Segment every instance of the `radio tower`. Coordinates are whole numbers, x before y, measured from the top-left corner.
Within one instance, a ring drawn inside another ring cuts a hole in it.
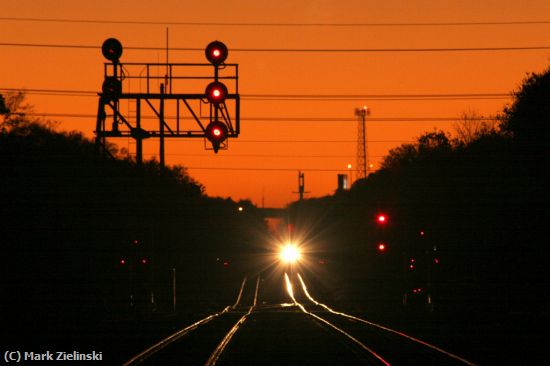
[[[370,115],[370,111],[365,105],[361,108],[355,108],[355,116],[358,117],[357,157],[357,163],[356,161],[357,171],[357,179],[366,178],[369,172],[367,170],[369,166],[368,161],[367,147],[366,132],[366,116]]]

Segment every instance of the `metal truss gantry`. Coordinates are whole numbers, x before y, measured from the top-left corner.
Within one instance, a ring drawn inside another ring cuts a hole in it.
[[[227,149],[229,137],[237,137],[240,132],[240,99],[238,89],[238,64],[225,64],[218,65],[194,63],[125,63],[113,62],[104,64],[104,83],[102,92],[98,93],[99,99],[95,132],[96,136],[96,145],[100,150],[106,151],[107,138],[130,138],[135,140],[136,162],[140,165],[143,161],[143,140],[151,138],[159,138],[159,157],[161,166],[165,166],[165,138],[204,138],[206,148],[216,152],[220,149]],[[207,84],[212,81],[222,80],[227,86],[227,94],[221,103],[210,102],[204,91]],[[224,124],[227,129],[227,136],[219,143],[210,145],[207,137],[207,127],[214,122]]]

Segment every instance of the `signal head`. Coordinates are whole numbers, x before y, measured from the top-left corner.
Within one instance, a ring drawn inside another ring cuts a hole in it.
[[[218,66],[223,63],[226,59],[228,55],[228,50],[224,43],[217,41],[213,41],[206,47],[205,52],[206,57],[209,62],[215,66]]]
[[[205,90],[206,97],[210,103],[219,104],[224,102],[228,94],[228,90],[226,86],[222,83],[217,81],[214,81],[207,86]]]
[[[206,137],[212,144],[215,152],[217,153],[221,143],[227,139],[228,135],[228,130],[227,126],[223,123],[218,121],[213,121],[206,127],[205,132]]]
[[[114,63],[117,63],[122,54],[123,50],[122,44],[115,38],[109,38],[105,40],[102,46],[102,53],[105,58]]]
[[[102,91],[104,94],[111,95],[116,95],[121,93],[122,91],[122,85],[121,81],[117,78],[113,76],[108,76],[110,77],[106,77],[102,85]]]

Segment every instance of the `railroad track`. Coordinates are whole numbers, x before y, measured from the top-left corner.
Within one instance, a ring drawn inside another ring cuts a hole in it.
[[[404,333],[359,317],[334,310],[328,306],[319,302],[311,296],[301,275],[297,274],[300,289],[304,297],[310,304],[305,304],[298,302],[294,293],[294,287],[286,273],[285,276],[289,294],[297,305],[303,312],[320,321],[357,344],[361,348],[370,353],[383,365],[463,365],[476,366],[476,364],[441,348]]]
[[[244,277],[239,290],[236,301],[233,305],[227,306],[222,310],[207,316],[161,340],[124,363],[123,366],[146,365],[160,365],[181,364],[187,360],[190,364],[197,364],[214,365],[232,337],[250,314],[256,305],[260,280],[258,275],[252,295],[246,293],[250,288],[248,278]],[[243,300],[247,297],[252,299],[250,305],[244,305],[248,310],[243,314]],[[199,332],[198,338],[189,342],[184,341],[186,337]],[[219,343],[215,344],[221,333],[219,329],[226,329],[230,327]],[[211,348],[215,349],[209,356],[205,352]],[[207,361],[196,363],[199,358],[203,358]],[[197,347],[197,342],[202,343]]]
[[[290,302],[268,303],[260,300],[261,276],[250,282],[245,276],[242,282],[235,303],[184,328],[155,344],[126,362],[123,366],[140,365],[223,365],[260,364],[264,365],[325,364],[412,365],[475,365],[467,360],[409,335],[352,315],[337,311],[318,301],[310,294],[303,278],[297,273],[294,282],[284,273],[284,286]]]

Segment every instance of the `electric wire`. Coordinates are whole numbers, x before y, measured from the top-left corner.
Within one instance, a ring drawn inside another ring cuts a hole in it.
[[[476,52],[481,51],[485,52],[520,51],[531,51],[550,50],[550,46],[546,45],[540,46],[520,46],[498,47],[464,47],[442,48],[344,48],[340,49],[334,48],[239,48],[232,48],[231,52],[255,52],[284,53],[383,53],[406,52]],[[97,50],[101,47],[97,45],[38,43],[4,42],[0,42],[0,46],[7,47],[25,47],[48,48],[87,49]],[[152,51],[165,51],[166,47],[142,46],[125,46],[125,50]],[[197,51],[204,52],[204,47],[171,47],[169,51]]]
[[[293,100],[298,101],[344,101],[367,100],[375,101],[386,100],[398,101],[403,100],[427,100],[432,101],[436,100],[491,99],[506,99],[511,98],[510,93],[432,93],[428,94],[424,93],[394,94],[389,93],[387,94],[240,94],[241,100],[256,101],[289,101]],[[27,88],[23,89],[15,88],[0,88],[0,91],[9,92],[17,92],[21,91],[27,94],[54,96],[82,96],[97,97],[98,91],[75,90],[63,89],[45,89]]]
[[[158,21],[136,20],[112,20],[90,19],[50,18],[16,17],[0,17],[0,21],[29,22],[81,23],[84,24],[124,24],[147,25],[199,26],[244,27],[417,27],[478,26],[500,26],[505,25],[509,26],[528,25],[546,25],[550,24],[550,20],[530,20],[508,21],[475,21],[453,22],[392,22],[384,23],[380,22],[348,23],[339,23],[329,22],[325,23],[285,22],[270,23],[266,22],[203,22],[181,21]]]
[[[358,120],[350,117],[277,117],[255,116],[253,117],[241,117],[240,121],[257,122],[287,122],[291,123],[324,122],[330,123],[355,122]],[[422,123],[445,122],[456,122],[460,120],[460,117],[379,117],[377,118],[368,118],[368,122],[393,122],[397,123],[406,122]],[[47,112],[43,113],[39,112],[18,112],[12,114],[32,117],[83,118],[97,118],[97,115],[91,114],[69,113],[65,113]],[[467,121],[498,121],[497,117],[471,117]],[[143,115],[141,119],[157,120],[159,116],[149,115]],[[175,116],[165,116],[165,120],[174,120]],[[184,117],[179,120],[193,120],[193,117]],[[170,137],[168,133],[166,137]]]

